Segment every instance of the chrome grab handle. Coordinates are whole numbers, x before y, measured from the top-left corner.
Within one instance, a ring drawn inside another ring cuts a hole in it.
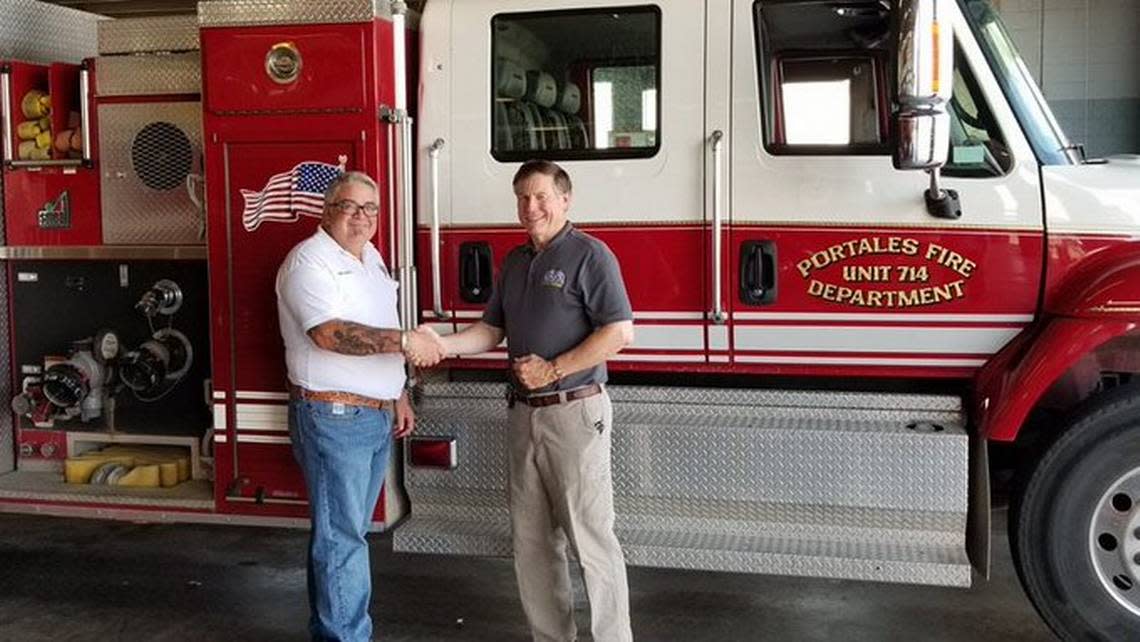
[[[82,146],[81,155],[84,166],[90,167],[92,160],[92,150],[90,134],[90,117],[89,106],[90,74],[88,62],[84,62],[80,70],[79,80],[80,82],[80,126],[82,130]]]
[[[398,206],[397,215],[401,232],[399,252],[400,258],[401,279],[402,327],[409,330],[415,326],[419,311],[417,292],[418,277],[413,258],[414,254],[416,223],[413,208],[413,199],[412,168],[414,156],[414,143],[412,124],[412,118],[402,111],[397,111],[396,129],[399,133],[400,139],[397,149],[398,161]]]
[[[429,147],[428,151],[430,162],[430,194],[431,224],[430,233],[432,272],[432,292],[433,310],[437,319],[449,319],[451,315],[443,309],[442,298],[442,284],[440,258],[439,186],[438,169],[440,152],[445,145],[444,139],[437,137]]]
[[[712,263],[711,267],[712,285],[712,309],[710,317],[712,322],[719,325],[725,323],[726,317],[722,305],[722,240],[723,206],[722,163],[723,134],[722,130],[715,130],[710,136],[713,158],[713,212],[712,235]]]
[[[9,164],[13,159],[13,152],[12,139],[15,129],[11,111],[11,98],[10,69],[5,65],[0,71],[0,132],[3,136],[3,154],[2,161]]]
[[[397,246],[396,241],[397,228],[396,223],[396,214],[395,167],[395,138],[394,131],[390,128],[386,137],[387,172],[386,179],[388,209],[387,213],[388,227],[388,254],[389,268],[395,270],[397,259],[396,250]],[[385,105],[382,109],[382,119],[386,119],[390,113]]]

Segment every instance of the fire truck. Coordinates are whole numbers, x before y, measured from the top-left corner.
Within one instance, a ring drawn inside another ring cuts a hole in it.
[[[272,283],[284,253],[314,230],[321,210],[319,178],[347,168],[379,178],[382,204],[377,246],[400,283],[401,324],[454,333],[479,319],[504,255],[524,240],[509,183],[521,161],[543,157],[563,164],[574,180],[571,220],[615,252],[634,308],[636,341],[609,363],[615,411],[613,466],[617,530],[630,564],[965,587],[989,572],[991,447],[1004,444],[1019,468],[1010,496],[1009,539],[1025,590],[1049,626],[1063,637],[1123,639],[1140,627],[1140,321],[1140,158],[1089,159],[1065,137],[987,0],[428,0],[419,12],[387,0],[217,0],[199,3],[196,16],[108,20],[27,0],[16,0],[0,44],[3,153],[4,370],[0,385],[13,410],[0,416],[0,511],[130,519],[302,525],[307,503],[286,430],[286,380]],[[510,556],[504,437],[506,351],[504,346],[413,374],[419,429],[396,453],[374,521],[405,552]]]

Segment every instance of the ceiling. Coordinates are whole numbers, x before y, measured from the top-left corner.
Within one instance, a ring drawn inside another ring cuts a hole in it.
[[[176,14],[195,13],[198,0],[48,0],[49,3],[117,18],[154,16]],[[418,10],[422,8],[424,0],[412,0],[407,3],[410,8]]]

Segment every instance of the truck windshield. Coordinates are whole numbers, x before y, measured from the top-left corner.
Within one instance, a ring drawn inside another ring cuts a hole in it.
[[[999,17],[988,0],[960,0],[966,18],[1000,85],[1041,163],[1047,165],[1070,164],[1080,162],[1073,147],[1069,143]]]

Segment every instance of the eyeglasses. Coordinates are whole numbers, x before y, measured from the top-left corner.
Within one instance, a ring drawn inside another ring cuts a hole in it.
[[[378,216],[379,210],[378,204],[371,202],[360,204],[348,199],[344,199],[332,204],[332,207],[337,211],[346,216],[353,217],[360,213],[370,219],[374,219]]]

